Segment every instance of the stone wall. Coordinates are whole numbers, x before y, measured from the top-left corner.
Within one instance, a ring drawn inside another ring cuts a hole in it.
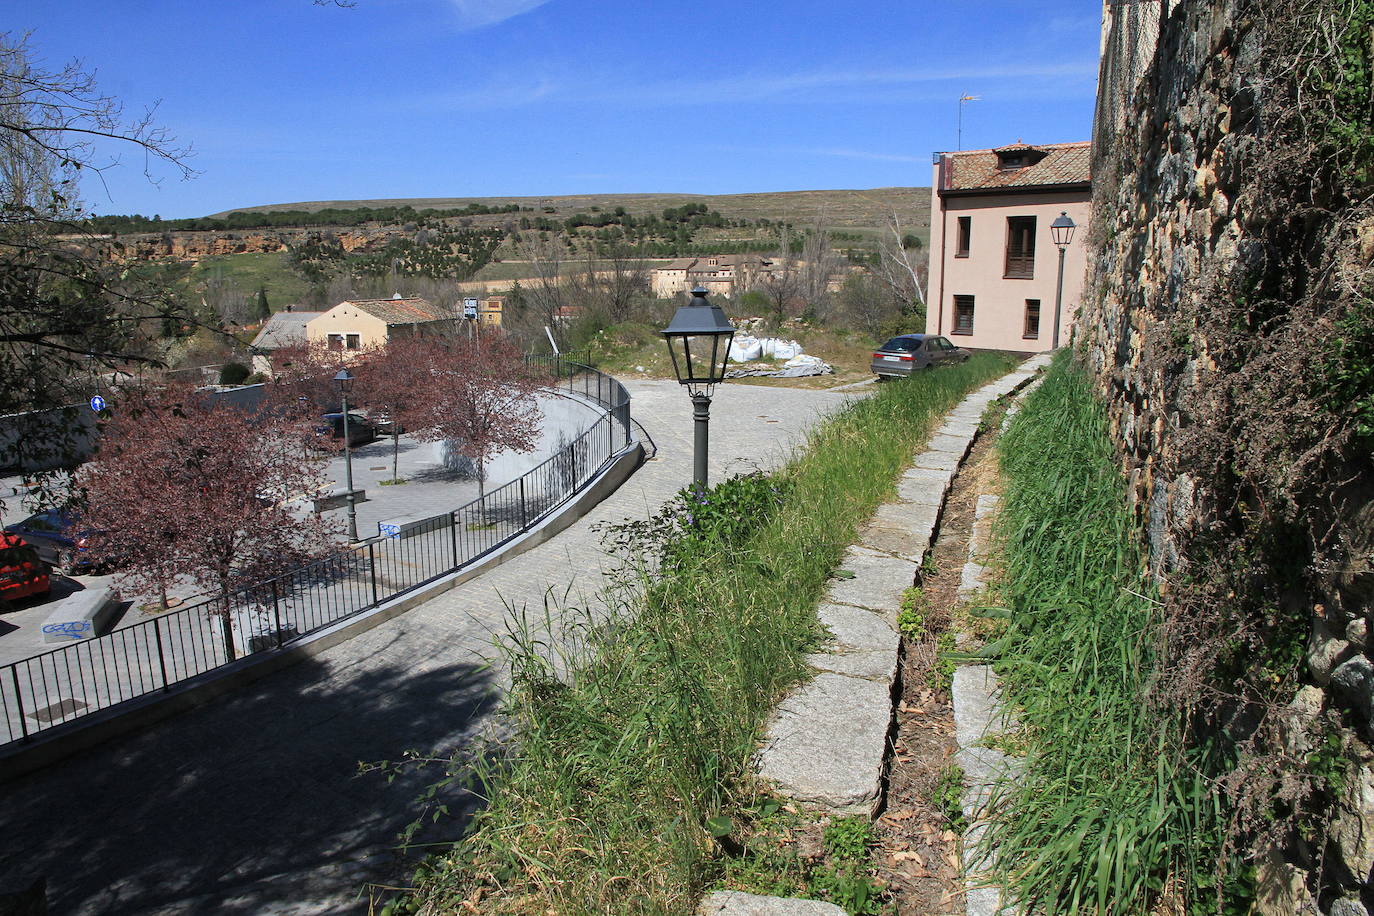
[[[1156,699],[1197,719],[1195,738],[1225,736],[1240,753],[1224,789],[1236,811],[1236,833],[1258,867],[1260,911],[1361,914],[1374,907],[1374,760],[1369,747],[1374,709],[1374,672],[1368,640],[1374,519],[1370,435],[1360,418],[1374,372],[1350,384],[1366,355],[1350,343],[1374,325],[1370,277],[1374,243],[1367,173],[1342,144],[1340,87],[1324,102],[1321,90],[1335,82],[1323,40],[1368,66],[1374,33],[1341,32],[1368,3],[1315,0],[1108,0],[1096,129],[1094,227],[1084,305],[1074,346],[1108,401],[1121,456],[1165,599],[1167,674]]]

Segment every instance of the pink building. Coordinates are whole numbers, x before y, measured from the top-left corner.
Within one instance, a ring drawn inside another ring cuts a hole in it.
[[[1019,142],[1006,148],[937,153],[933,167],[927,333],[949,336],[959,347],[1035,352],[1053,349],[1058,255],[1049,226],[1065,212],[1077,226],[1066,252],[1058,344],[1067,343],[1080,300],[1086,265],[1085,238],[1090,211],[1090,142],[1029,145]]]

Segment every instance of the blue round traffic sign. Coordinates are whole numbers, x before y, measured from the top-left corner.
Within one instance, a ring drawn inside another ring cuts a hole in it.
[[[106,405],[106,400],[101,396],[97,395],[90,398],[90,406],[93,411],[99,412],[105,409]]]

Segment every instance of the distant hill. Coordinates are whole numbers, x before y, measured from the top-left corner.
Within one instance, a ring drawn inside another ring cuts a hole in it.
[[[310,201],[272,204],[237,208],[209,215],[220,219],[233,212],[290,210],[315,211],[330,208],[342,209],[409,205],[416,209],[459,209],[473,203],[494,208],[514,204],[543,215],[565,218],[576,213],[589,213],[622,207],[633,215],[656,212],[690,203],[701,203],[729,218],[788,220],[801,227],[815,222],[818,216],[827,227],[876,231],[884,225],[887,212],[896,211],[906,229],[924,237],[928,231],[930,191],[928,187],[891,187],[862,190],[818,190],[715,195],[656,193],[630,194],[593,194],[539,197],[488,197]],[[478,221],[498,219],[488,216]]]

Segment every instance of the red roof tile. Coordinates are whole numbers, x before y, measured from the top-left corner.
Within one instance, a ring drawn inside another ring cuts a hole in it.
[[[1087,183],[1091,181],[1091,142],[1032,145],[1018,143],[997,149],[952,152],[942,153],[945,161],[944,191],[1024,188]],[[1031,153],[1032,163],[1019,168],[999,168],[999,153]],[[1038,152],[1045,155],[1036,162],[1033,154]]]

